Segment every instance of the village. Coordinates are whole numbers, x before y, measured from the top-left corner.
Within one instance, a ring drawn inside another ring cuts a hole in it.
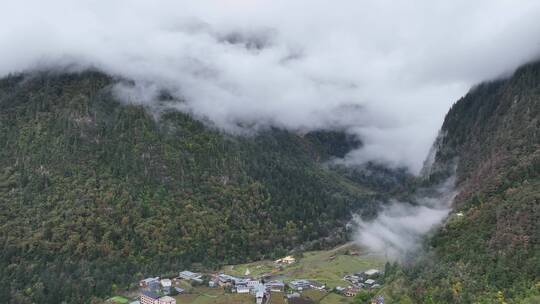
[[[347,303],[362,290],[375,291],[381,288],[383,284],[383,272],[376,268],[346,270],[346,266],[359,258],[353,255],[339,254],[314,253],[305,259],[292,256],[287,256],[274,261],[270,261],[241,266],[230,266],[217,272],[198,272],[187,270],[179,271],[174,277],[149,277],[138,281],[138,290],[129,296],[117,296],[107,300],[111,303],[128,304],[164,304],[197,303],[241,303],[272,304],[276,303],[299,304],[320,302],[322,298],[327,298],[327,303],[333,303],[331,299],[335,299],[334,302]],[[335,277],[338,273],[332,273],[332,281],[324,278],[319,280],[315,274],[323,273],[317,268],[325,267],[324,272],[331,268],[333,264],[338,264],[341,273],[346,272],[342,277]],[[372,303],[379,304],[384,303],[384,297],[378,296],[373,299]],[[308,270],[314,270],[313,275]],[[304,274],[306,277],[297,277]],[[302,269],[303,273],[298,270]]]

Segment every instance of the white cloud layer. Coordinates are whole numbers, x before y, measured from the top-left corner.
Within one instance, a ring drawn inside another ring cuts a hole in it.
[[[355,221],[358,227],[355,237],[356,242],[375,253],[385,255],[388,259],[395,260],[403,258],[409,253],[414,252],[419,249],[423,237],[443,222],[451,210],[451,205],[453,200],[457,193],[454,187],[456,178],[452,177],[431,191],[432,193],[415,199],[416,204],[412,205],[406,202],[402,202],[394,201],[378,214],[376,218],[370,221],[364,221],[359,217],[355,217]]]
[[[535,0],[418,1],[360,0],[327,1],[317,0],[206,0],[188,1],[94,0],[62,1],[21,0],[3,2],[0,15],[0,75],[41,67],[60,65],[94,66],[109,73],[133,79],[138,87],[126,96],[152,103],[153,92],[165,89],[186,102],[175,106],[230,131],[238,131],[239,125],[255,128],[272,125],[299,130],[338,127],[358,135],[365,143],[364,148],[349,155],[346,161],[357,162],[372,160],[419,170],[449,106],[473,84],[511,72],[515,67],[540,55],[540,2]]]

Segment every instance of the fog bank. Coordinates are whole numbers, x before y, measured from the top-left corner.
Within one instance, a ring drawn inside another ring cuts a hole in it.
[[[287,0],[223,0],[171,1],[111,0],[52,1],[22,0],[4,2],[0,14],[0,75],[32,69],[68,66],[75,69],[94,67],[135,81],[135,87],[124,87],[119,90],[126,101],[153,104],[157,93],[165,88],[177,101],[170,106],[190,113],[228,132],[239,132],[275,126],[301,131],[325,128],[339,128],[361,137],[364,147],[346,157],[348,164],[373,161],[394,166],[406,166],[414,172],[419,170],[449,106],[475,83],[507,73],[540,53],[540,2],[532,0],[516,2],[503,0],[458,1],[446,2],[423,0],[402,3],[388,0],[355,1]]]
[[[414,198],[414,205],[409,202],[403,202],[393,201],[380,212],[375,219],[369,221],[365,221],[358,217],[355,217],[355,221],[358,226],[357,232],[355,236],[355,241],[359,244],[367,248],[372,252],[386,256],[389,260],[398,260],[406,256],[407,254],[419,249],[424,236],[440,225],[450,212],[453,199],[457,193],[454,187],[455,178],[453,177],[433,189],[424,189],[424,191],[431,192],[425,196]]]

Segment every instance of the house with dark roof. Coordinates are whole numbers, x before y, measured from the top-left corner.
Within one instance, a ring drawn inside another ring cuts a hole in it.
[[[152,277],[144,279],[139,282],[139,286],[142,288],[146,288],[147,287],[152,283],[158,282],[159,284],[159,277]]]
[[[265,286],[268,291],[275,292],[283,292],[285,287],[285,284],[281,281],[273,280],[275,281],[272,281],[265,283]]]
[[[302,279],[298,280],[294,280],[288,283],[289,286],[294,290],[299,290],[299,291],[312,288],[311,287],[311,285],[310,281]]]
[[[154,292],[145,290],[145,291],[142,292],[140,298],[140,303],[143,304],[159,304],[159,296]]]
[[[193,281],[200,283],[202,283],[203,282],[202,277],[202,275],[198,273],[196,273],[189,271],[186,270],[179,273],[179,277],[186,280]]]
[[[315,281],[305,280],[306,279],[301,279],[299,280],[295,280],[288,283],[289,287],[291,287],[291,289],[300,291],[308,289],[312,289],[323,290],[325,289],[325,285]]]

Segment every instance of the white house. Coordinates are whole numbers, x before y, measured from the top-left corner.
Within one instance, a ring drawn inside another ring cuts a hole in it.
[[[172,281],[169,279],[162,279],[160,282],[162,289],[165,293],[165,294],[169,294],[172,285]]]
[[[274,262],[277,264],[291,264],[296,262],[296,259],[292,256],[286,256],[286,257],[279,259]]]
[[[369,277],[375,276],[380,274],[380,271],[376,269],[372,269],[365,271],[364,274]]]
[[[164,296],[164,297],[159,298],[159,304],[176,304],[176,300],[173,298],[168,296]]]
[[[147,278],[140,281],[139,284],[140,287],[144,288],[148,286],[152,283],[155,283],[159,281],[159,277],[149,277],[151,278]]]
[[[250,288],[246,286],[242,285],[238,285],[240,286],[236,286],[236,292],[240,294],[248,293],[250,292]]]
[[[257,285],[261,283],[257,280],[249,280],[245,283],[247,283],[246,285],[250,288],[252,288]]]
[[[376,283],[376,281],[372,279],[369,279],[364,282],[365,284],[370,286]]]
[[[262,304],[264,299],[266,295],[266,289],[264,285],[262,284],[257,284],[254,288],[255,290],[256,304]]]
[[[172,286],[172,281],[169,279],[162,279],[160,282],[162,287],[169,288]]]

